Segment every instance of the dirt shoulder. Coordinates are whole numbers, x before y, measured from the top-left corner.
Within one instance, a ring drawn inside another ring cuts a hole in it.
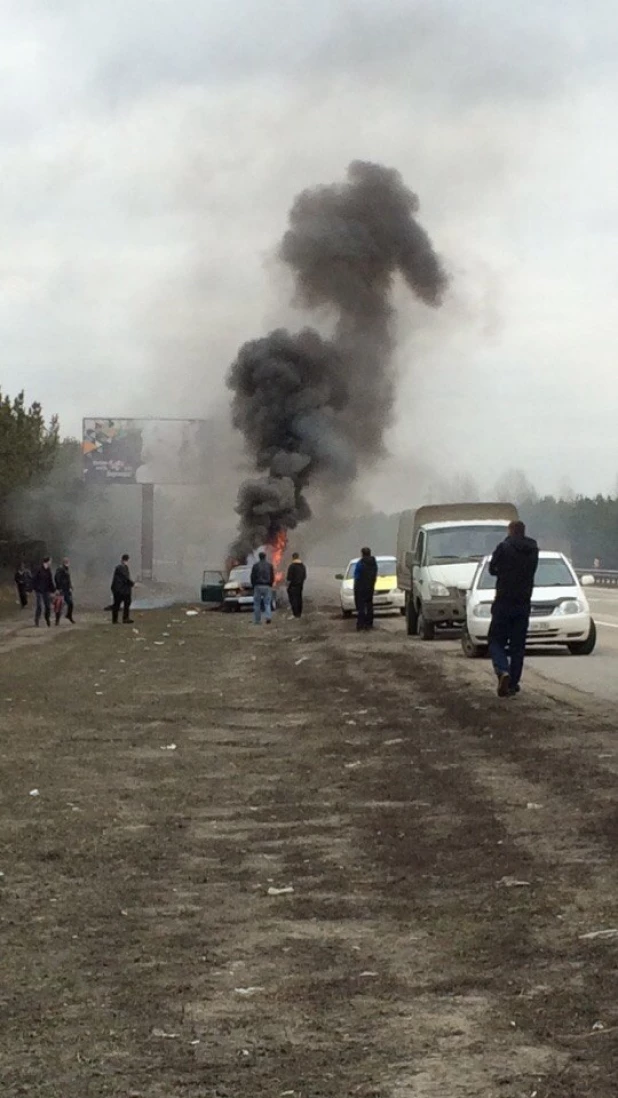
[[[2,940],[3,1095],[69,1098],[352,1098],[461,1098],[498,1095],[502,1098],[614,1098],[618,1066],[617,937],[603,932],[618,928],[615,858],[617,748],[612,720],[539,693],[500,703],[466,665],[386,630],[360,637],[346,624],[314,608],[307,620],[254,628],[246,616],[163,611],[139,617],[135,628],[99,623],[60,629],[53,641],[0,650],[3,798],[0,825],[0,909]]]

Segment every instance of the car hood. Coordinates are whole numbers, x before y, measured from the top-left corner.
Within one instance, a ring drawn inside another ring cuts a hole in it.
[[[389,592],[397,587],[397,579],[395,574],[388,576],[378,576],[374,590],[377,592]],[[354,586],[354,581],[352,577],[341,582],[344,590],[352,590]]]
[[[424,570],[429,581],[439,583],[451,588],[460,587],[468,587],[471,583],[478,566],[478,561],[462,561],[449,564],[435,564],[426,566]]]
[[[577,586],[563,586],[547,587],[534,587],[532,594],[532,603],[547,603],[570,599],[577,600],[589,611],[589,605],[585,595],[581,588]],[[472,594],[473,602],[493,602],[495,593],[493,590],[476,588]]]

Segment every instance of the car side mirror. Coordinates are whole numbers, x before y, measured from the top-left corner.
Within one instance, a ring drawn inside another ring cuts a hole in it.
[[[595,585],[595,578],[593,575],[587,574],[581,577],[580,582],[583,586],[591,586]]]
[[[344,577],[343,574],[339,573],[335,575],[335,579],[341,581],[345,578]]]

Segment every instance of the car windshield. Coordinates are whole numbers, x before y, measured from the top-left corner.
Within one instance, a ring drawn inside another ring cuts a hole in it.
[[[388,577],[396,575],[396,558],[385,558],[377,561],[378,569],[378,576],[383,577]],[[359,558],[350,562],[345,576],[346,580],[354,577],[354,570]]]
[[[493,552],[497,544],[504,539],[507,527],[503,525],[474,525],[432,529],[427,531],[426,563],[429,565],[443,563],[480,560]]]
[[[572,587],[576,585],[576,581],[565,561],[560,558],[541,558],[538,564],[533,587],[557,587],[561,586]],[[488,563],[483,568],[477,587],[482,590],[494,590],[496,585],[496,578],[489,574]]]
[[[240,584],[244,584],[249,583],[251,569],[247,568],[235,568],[230,571],[228,582],[234,582]]]

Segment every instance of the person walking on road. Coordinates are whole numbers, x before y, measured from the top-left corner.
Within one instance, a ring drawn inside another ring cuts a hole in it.
[[[51,601],[55,591],[54,578],[52,574],[50,557],[45,557],[33,578],[33,589],[36,601],[35,614],[35,626],[39,627],[41,618],[43,614],[48,628],[51,624]]]
[[[509,523],[507,538],[496,547],[489,565],[489,573],[496,578],[496,589],[489,632],[489,651],[498,680],[497,696],[506,697],[519,693],[524,660],[534,579],[538,563],[538,547],[536,541],[526,536],[525,525],[520,520]]]
[[[16,585],[20,605],[22,609],[28,607],[28,593],[32,588],[32,577],[30,573],[26,568],[25,564],[22,562],[16,570],[14,577],[14,581]]]
[[[373,628],[374,613],[373,600],[378,569],[376,560],[367,546],[361,549],[361,555],[355,566],[354,573],[354,594],[357,617],[357,631],[368,630]]]
[[[301,560],[298,552],[292,553],[292,561],[288,569],[286,579],[288,596],[290,607],[294,618],[301,618],[303,611],[303,590],[307,575],[307,571],[304,564]]]
[[[132,598],[132,590],[134,586],[134,582],[130,576],[129,563],[130,558],[128,554],[123,554],[120,562],[115,568],[112,580],[111,589],[113,598],[112,611],[112,623],[117,624],[121,605],[123,609],[122,623],[132,624],[133,620],[129,617]]]
[[[272,615],[272,599],[275,576],[273,565],[267,560],[266,552],[260,551],[258,560],[252,567],[250,580],[253,591],[253,600],[254,624],[261,624],[263,607],[266,624],[270,624]]]
[[[57,608],[55,613],[56,621],[56,626],[58,626],[61,618],[63,603],[66,607],[66,619],[74,625],[73,610],[74,606],[73,597],[72,580],[70,572],[70,564],[69,559],[65,557],[62,563],[56,571],[54,579],[57,594],[62,600]]]

